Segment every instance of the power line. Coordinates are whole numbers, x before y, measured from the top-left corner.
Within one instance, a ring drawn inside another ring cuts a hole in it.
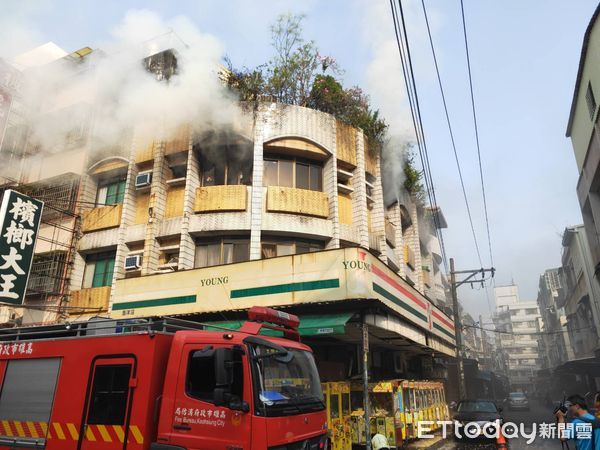
[[[462,17],[463,31],[466,55],[468,72],[469,84],[472,110],[477,150],[481,185],[487,234],[488,244],[490,256],[490,264],[494,267],[494,262],[492,249],[490,228],[489,223],[487,201],[482,164],[480,145],[477,118],[474,97],[470,59],[467,35],[466,22],[465,17],[463,0],[461,0],[461,13]]]
[[[424,132],[420,115],[420,110],[416,85],[412,68],[412,63],[402,7],[401,1],[397,0],[400,11],[400,17],[402,21],[402,35],[399,31],[400,27],[398,15],[394,1],[390,0],[393,21],[396,40],[398,47],[403,73],[403,77],[407,93],[416,140],[420,158],[423,169],[423,175],[430,204],[435,210],[433,217],[436,233],[440,242],[443,262],[446,272],[448,272],[448,268],[444,242],[439,219],[437,201],[429,161]]]
[[[587,330],[595,328],[591,326],[573,330],[563,330],[551,332],[535,332],[525,333],[510,331],[506,331],[494,329],[489,329],[474,325],[470,325],[462,324],[461,326],[464,328],[471,328],[478,329],[483,331],[492,333],[512,335],[519,336],[536,336],[553,335],[566,333],[573,332],[578,332]]]
[[[464,200],[477,255],[481,267],[483,267],[482,260],[474,226],[470,207],[466,191],[458,154],[450,120],[448,110],[436,55],[434,46],[425,5],[424,0],[422,0],[422,6],[426,24],[428,36],[433,57],[437,76],[438,84],[440,89],[446,120],[448,127],[458,172]],[[488,299],[488,307],[489,305],[489,297]]]

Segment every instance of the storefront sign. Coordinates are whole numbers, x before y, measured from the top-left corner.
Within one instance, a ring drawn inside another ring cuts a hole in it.
[[[0,208],[0,302],[15,304],[22,304],[24,299],[35,248],[35,244],[43,207],[43,202],[34,199],[12,190],[6,190],[3,196]]]

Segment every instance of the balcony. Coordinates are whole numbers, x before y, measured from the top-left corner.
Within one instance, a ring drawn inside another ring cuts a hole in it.
[[[404,250],[404,260],[405,264],[409,266],[412,270],[415,270],[415,255],[413,251],[410,247],[409,245],[405,245]]]
[[[82,232],[89,232],[112,228],[118,227],[120,224],[122,212],[122,204],[115,205],[112,205],[94,208],[84,212],[82,216]]]
[[[339,223],[347,225],[352,225],[353,221],[353,209],[352,200],[350,196],[343,194],[338,194],[338,201],[339,219]]]
[[[108,311],[108,307],[111,290],[111,286],[103,286],[105,287],[87,288],[75,291],[71,291],[69,306],[72,309],[81,309],[91,314],[95,314]]]
[[[273,212],[299,214],[325,218],[329,216],[329,210],[328,197],[325,193],[318,191],[276,186],[269,186],[267,193],[267,212]]]
[[[221,212],[230,211],[245,211],[247,206],[247,187],[244,185],[221,185],[215,186],[200,187],[196,189],[196,195],[194,209],[195,213]]]
[[[356,129],[338,120],[336,129],[337,143],[336,141],[337,156],[338,160],[344,162],[348,168],[352,168],[356,167]]]
[[[385,233],[387,242],[393,247],[396,247],[396,226],[393,224],[386,218],[385,223]]]
[[[427,269],[423,268],[422,273],[422,275],[423,281],[427,288],[431,288],[432,285],[431,280],[431,275],[429,269]]]

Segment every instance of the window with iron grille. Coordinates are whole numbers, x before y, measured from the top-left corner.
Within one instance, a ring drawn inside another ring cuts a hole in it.
[[[588,85],[586,95],[586,100],[590,116],[590,119],[593,120],[595,115],[596,107],[597,106],[591,84],[591,82],[588,82]]]
[[[26,186],[21,189],[23,193],[44,202],[43,220],[59,217],[65,214],[74,214],[76,206],[79,182],[79,177],[66,175],[59,178],[53,178],[41,184]]]
[[[62,284],[66,276],[66,261],[67,257],[66,252],[60,251],[35,255],[33,261],[28,283],[27,292],[28,295],[57,294],[61,294]]]

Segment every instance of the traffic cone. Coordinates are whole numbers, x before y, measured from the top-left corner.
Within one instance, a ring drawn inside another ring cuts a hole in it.
[[[503,434],[501,430],[499,430],[498,435],[496,442],[497,450],[507,450],[508,446],[507,441]]]

